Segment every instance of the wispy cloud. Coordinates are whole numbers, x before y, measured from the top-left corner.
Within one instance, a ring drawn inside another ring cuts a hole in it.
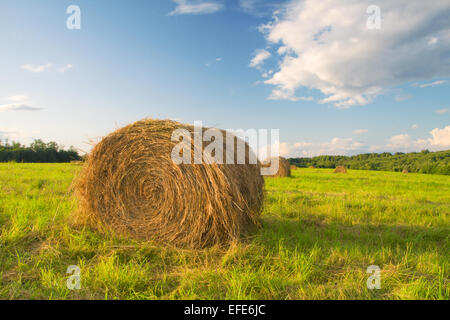
[[[32,105],[24,104],[16,104],[12,103],[14,104],[8,104],[0,105],[0,112],[13,111],[37,111],[41,110],[41,108],[30,106]]]
[[[35,73],[40,73],[52,67],[52,64],[48,63],[49,64],[42,65],[38,65],[26,64],[21,66],[21,68],[27,71]]]
[[[444,114],[449,112],[449,109],[439,109],[435,111],[437,112],[436,113],[440,114]]]
[[[177,0],[173,0],[177,5],[175,9],[169,13],[169,16],[188,14],[210,14],[215,13],[223,9],[223,5],[221,3],[213,2],[199,1]]]
[[[417,124],[413,124],[411,127],[411,129],[415,129],[414,130],[418,128],[419,126]]]
[[[421,84],[416,84],[418,83],[413,84],[413,86],[421,88],[433,87],[445,84],[449,81],[446,80],[439,80],[435,81]]]
[[[352,133],[355,134],[363,134],[368,132],[368,130],[366,129],[356,129],[358,130],[353,130]]]

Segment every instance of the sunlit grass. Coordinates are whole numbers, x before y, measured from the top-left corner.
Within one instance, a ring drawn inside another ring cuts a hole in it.
[[[7,299],[449,299],[450,176],[445,176],[350,170],[348,174],[334,174],[328,169],[296,169],[291,178],[266,179],[267,195],[262,220],[262,227],[242,243],[225,250],[217,247],[203,250],[185,250],[120,238],[70,226],[68,216],[77,204],[70,191],[71,181],[81,167],[74,164],[12,164],[0,164],[0,298]],[[78,265],[81,270],[81,290],[69,290],[66,286],[68,265]],[[381,290],[368,290],[366,284],[369,275],[365,272],[369,265],[378,265],[381,269]]]

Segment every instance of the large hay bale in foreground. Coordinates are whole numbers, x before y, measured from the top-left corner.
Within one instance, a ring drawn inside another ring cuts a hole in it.
[[[334,173],[347,173],[347,171],[345,167],[343,166],[337,166],[334,171]]]
[[[110,134],[101,140],[93,149],[76,183],[76,193],[79,199],[79,210],[75,213],[74,222],[88,225],[104,231],[109,231],[139,239],[160,241],[183,247],[203,247],[215,244],[227,244],[233,242],[248,231],[251,226],[257,224],[263,201],[264,180],[260,174],[260,163],[248,164],[250,149],[246,143],[246,164],[175,164],[171,157],[172,150],[178,143],[171,140],[174,129],[187,129],[192,135],[194,127],[167,120],[156,120],[146,119],[129,125]],[[190,148],[193,155],[195,147],[193,138]],[[203,149],[210,143],[203,142]]]
[[[291,175],[291,169],[290,162],[286,159],[282,157],[277,157],[279,158],[271,158],[266,160],[262,163],[262,167],[267,168],[271,167],[270,166],[273,161],[277,161],[279,162],[278,171],[272,175],[268,175],[268,177],[290,177]]]

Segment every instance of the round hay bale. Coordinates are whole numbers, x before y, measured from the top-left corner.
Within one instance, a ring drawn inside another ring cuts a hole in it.
[[[403,174],[407,174],[410,172],[406,169],[403,169],[402,172]]]
[[[290,165],[290,169],[293,170],[297,169],[297,166],[295,165]]]
[[[309,166],[310,169],[316,168],[313,166]]]
[[[268,175],[267,177],[290,177],[291,175],[291,169],[290,162],[286,159],[282,157],[277,157],[279,158],[270,158],[264,161],[261,166],[267,168],[271,166],[272,161],[279,161],[279,165],[277,173],[276,173],[272,175]]]
[[[250,227],[258,223],[258,218],[262,208],[264,193],[264,180],[260,174],[260,163],[249,164],[250,147],[246,144],[245,164],[175,164],[171,157],[172,150],[178,143],[171,140],[173,131],[177,129],[187,129],[192,136],[195,127],[168,120],[159,120],[145,119],[121,128],[105,137],[93,148],[80,175],[75,184],[75,189],[79,202],[79,208],[74,215],[74,222],[138,239],[153,240],[183,247],[199,248],[216,244],[228,244],[235,241],[248,231]],[[192,138],[190,155],[194,154],[195,144]],[[203,149],[210,143],[202,142]],[[237,138],[232,135],[236,146]]]
[[[334,173],[347,173],[347,171],[345,167],[343,166],[337,166],[334,171]]]

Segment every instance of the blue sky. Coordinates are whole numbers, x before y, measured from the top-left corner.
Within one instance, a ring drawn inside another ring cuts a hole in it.
[[[229,129],[280,129],[281,154],[291,156],[308,156],[320,154],[353,154],[363,152],[437,150],[450,149],[450,4],[446,1],[432,0],[435,9],[423,9],[419,1],[398,1],[398,6],[378,0],[381,11],[381,30],[366,30],[367,8],[371,1],[328,1],[326,6],[310,0],[280,1],[234,0],[182,1],[157,0],[147,1],[93,1],[17,0],[0,2],[0,139],[7,138],[27,143],[36,138],[56,141],[66,146],[73,145],[85,151],[89,150],[89,141],[95,141],[114,129],[145,117],[172,118],[189,124],[200,119],[205,125]],[[66,26],[68,5],[78,5],[81,11],[81,30],[69,30]]]

